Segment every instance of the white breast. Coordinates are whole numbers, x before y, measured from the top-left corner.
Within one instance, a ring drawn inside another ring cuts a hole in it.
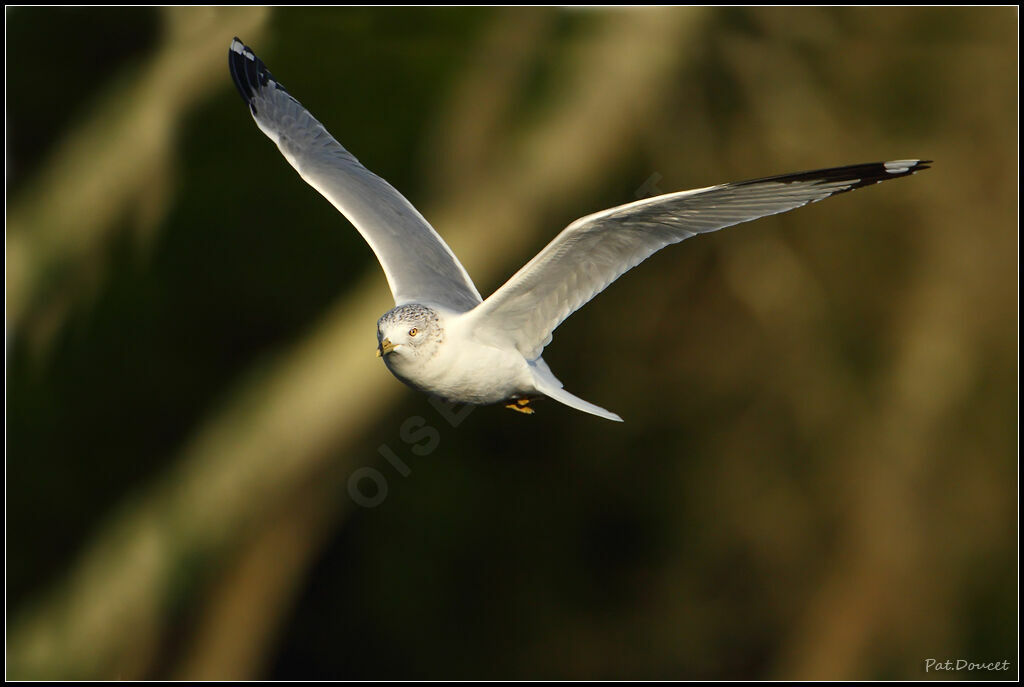
[[[536,392],[530,365],[516,349],[502,349],[480,343],[464,333],[458,322],[448,320],[445,324],[445,336],[435,355],[425,360],[405,361],[399,356],[386,355],[385,362],[396,377],[413,387],[455,402],[481,404],[497,403],[519,394],[528,394]]]

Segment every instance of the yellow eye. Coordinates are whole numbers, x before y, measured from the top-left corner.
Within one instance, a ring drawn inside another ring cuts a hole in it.
[[[414,327],[414,328],[410,329],[408,333],[410,337],[415,337],[418,333],[418,329]]]

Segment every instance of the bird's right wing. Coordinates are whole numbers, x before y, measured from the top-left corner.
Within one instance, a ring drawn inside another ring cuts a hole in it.
[[[278,147],[287,160],[303,178],[350,220],[374,251],[384,271],[397,305],[417,302],[442,306],[458,312],[469,310],[481,302],[480,295],[463,267],[450,249],[418,211],[390,184],[364,167],[353,155],[343,148],[313,116],[276,81],[260,59],[236,37],[229,48],[229,68],[237,88],[248,105],[258,126]]]
[[[551,339],[552,333],[561,322],[627,271],[664,247],[696,235],[770,215],[785,212],[841,193],[886,180],[906,176],[928,167],[928,161],[901,160],[857,165],[777,176],[663,195],[634,202],[587,216],[572,223],[517,273],[466,317],[477,339],[498,346],[514,345],[529,361],[537,358]]]

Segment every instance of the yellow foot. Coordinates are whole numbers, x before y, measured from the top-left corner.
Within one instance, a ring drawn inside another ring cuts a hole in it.
[[[534,414],[534,409],[529,406],[531,399],[514,399],[505,405],[506,408],[525,414]]]

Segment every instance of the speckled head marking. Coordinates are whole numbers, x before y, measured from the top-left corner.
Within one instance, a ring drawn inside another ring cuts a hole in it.
[[[389,367],[400,359],[418,358],[422,359],[431,358],[437,354],[438,346],[444,339],[444,333],[438,313],[429,307],[417,303],[398,306],[384,314],[377,322],[378,352],[385,357]]]
[[[418,304],[409,304],[397,306],[383,315],[378,322],[378,329],[383,324],[389,323],[419,321],[425,323],[438,321],[438,315],[434,310],[426,306]]]

